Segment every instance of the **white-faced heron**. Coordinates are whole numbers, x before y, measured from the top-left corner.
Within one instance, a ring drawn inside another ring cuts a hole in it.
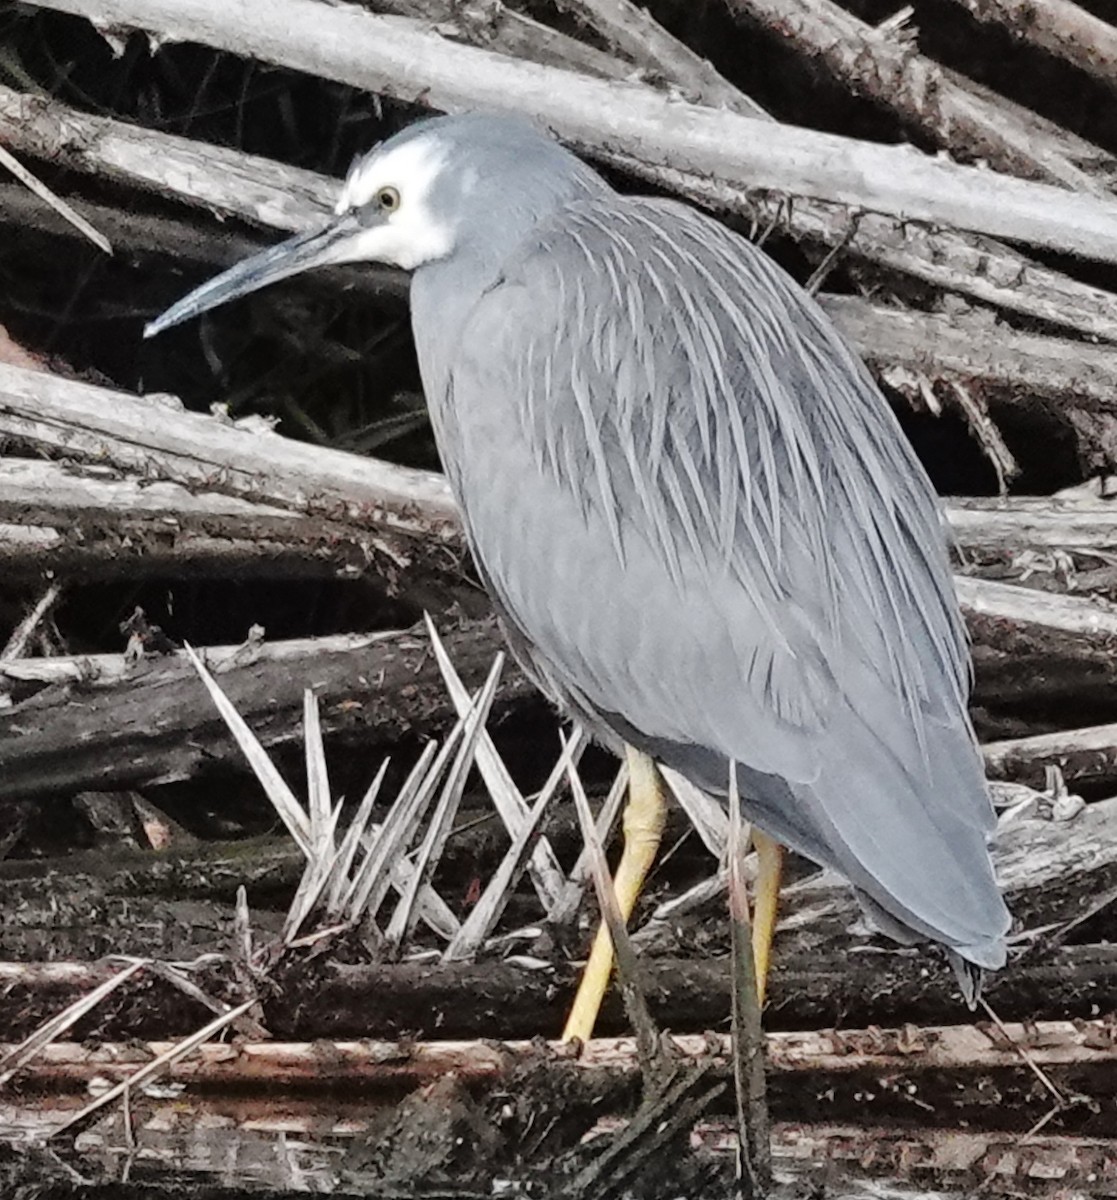
[[[668,200],[622,196],[572,154],[524,121],[477,115],[424,120],[373,149],[350,170],[332,219],[231,269],[182,300],[146,329],[148,336],[273,281],[327,263],[374,261],[410,269],[414,337],[436,439],[475,560],[519,661],[544,692],[630,762],[631,788],[616,894],[627,919],[653,858],[665,822],[660,763],[724,801],[732,765],[761,854],[754,938],[758,980],[766,978],[782,844],[846,876],[877,926],[902,941],[928,939],[944,945],[971,1000],[983,970],[1003,966],[1009,916],[996,886],[987,846],[994,817],[967,708],[970,664],[935,494],[881,392],[815,302],[758,248],[707,216]],[[612,945],[600,934],[565,1034],[588,1037],[609,976]]]

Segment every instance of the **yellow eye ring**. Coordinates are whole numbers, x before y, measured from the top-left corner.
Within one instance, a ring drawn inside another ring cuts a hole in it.
[[[399,208],[400,202],[400,195],[397,189],[386,185],[377,191],[375,199],[377,204],[382,211],[388,213],[394,212]]]

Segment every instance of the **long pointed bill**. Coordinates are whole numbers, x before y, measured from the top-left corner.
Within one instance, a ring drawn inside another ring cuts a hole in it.
[[[351,213],[332,218],[324,227],[296,235],[245,260],[197,288],[144,327],[143,337],[147,338],[237,298],[244,296],[275,282],[316,267],[339,261],[336,249],[360,228]]]

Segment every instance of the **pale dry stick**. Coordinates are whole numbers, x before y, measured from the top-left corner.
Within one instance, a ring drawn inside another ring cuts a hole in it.
[[[212,700],[248,762],[254,774],[265,790],[273,808],[306,858],[312,861],[314,852],[309,821],[305,811],[274,765],[255,735],[216,683],[191,645],[186,645],[184,649]]]
[[[902,219],[864,211],[858,212],[850,239],[850,210],[841,205],[727,186],[710,177],[645,163],[598,145],[593,156],[719,211],[740,213],[764,224],[786,227],[794,236],[832,246],[846,242],[848,254],[986,303],[1109,340],[1117,340],[1117,296],[1028,259],[1004,244],[953,230],[931,228]],[[0,141],[26,152],[212,211],[237,215],[254,223],[288,232],[304,229],[322,218],[336,197],[340,181],[270,160],[85,113],[37,96],[26,96],[0,87]],[[141,249],[195,255],[211,244],[192,236],[173,236],[168,220],[147,215],[143,226],[121,228],[116,235]],[[402,272],[365,263],[353,284],[405,301],[407,287]],[[28,223],[36,216],[8,202],[13,223]],[[112,210],[96,207],[101,221],[120,219]],[[160,222],[154,240],[135,243]],[[214,265],[229,266],[227,255]]]
[[[1002,27],[1015,39],[1029,44],[1067,62],[1111,88],[1117,88],[1117,30],[1113,25],[1069,0],[1043,0],[1042,4],[1031,0],[954,0],[980,21]]]
[[[772,1179],[771,1141],[766,1092],[765,1042],[752,938],[752,927],[744,865],[749,835],[742,823],[735,762],[729,762],[727,863],[732,969],[731,1039],[738,1133],[737,1164],[738,1195],[744,1200],[764,1200]]]
[[[91,1011],[103,1000],[148,964],[145,960],[135,960],[110,978],[49,1019],[33,1032],[21,1043],[13,1047],[0,1058],[0,1088],[2,1088],[44,1048],[56,1040],[82,1017]]]
[[[598,900],[601,916],[611,940],[616,972],[627,1014],[636,1034],[635,1043],[642,1076],[649,1091],[658,1089],[665,1081],[667,1064],[661,1056],[658,1031],[647,1004],[641,969],[627,932],[626,923],[620,911],[603,847],[599,839],[589,803],[577,771],[567,755],[567,774]],[[564,751],[567,744],[563,738]]]
[[[978,1003],[1005,1038],[1011,1042],[1019,1054],[1022,1062],[1028,1067],[1051,1096],[1056,1106],[1061,1110],[1067,1106],[1067,1098],[1035,1060],[1026,1047],[1013,1042],[1005,1023],[992,1008],[984,997],[978,997]]]
[[[1056,762],[1062,765],[1068,781],[1091,776],[1110,778],[1117,773],[1117,723],[996,741],[982,745],[982,751],[987,773],[999,778],[1019,776],[1028,768],[1035,768],[1045,763]],[[1084,761],[1072,767],[1070,760],[1076,757]]]
[[[7,663],[18,659],[26,652],[28,644],[40,625],[53,609],[62,595],[61,585],[56,581],[52,581],[47,587],[31,609],[12,632],[0,653],[0,663]]]
[[[299,937],[302,925],[321,898],[341,860],[344,850],[336,841],[336,831],[343,807],[343,802],[339,800],[327,817],[320,819],[319,835],[315,844],[315,852],[305,865],[302,877],[287,911],[281,936],[284,944],[290,945]]]
[[[391,885],[392,864],[400,861],[434,794],[439,780],[464,729],[464,721],[459,718],[440,746],[432,741],[426,744],[383,823],[360,837],[365,854],[344,896],[344,912],[350,921],[375,920],[379,908]]]
[[[206,992],[189,978],[185,972],[176,965],[167,961],[154,960],[145,964],[151,975],[163,980],[172,987],[215,1014],[223,1014],[227,1007],[224,1002]],[[246,965],[251,962],[251,944],[245,945],[244,932],[246,928],[247,899],[244,887],[239,885],[234,920],[234,936],[237,942],[236,953],[240,960],[237,966]],[[250,1016],[245,1016],[236,1022],[237,1033],[252,1040],[262,1040],[271,1037],[267,1030],[261,1023]],[[238,979],[245,983],[244,975],[238,972]]]
[[[828,295],[820,297],[821,306],[879,375],[898,366],[943,381],[995,390],[1010,402],[1014,394],[1032,404],[1042,400],[1057,413],[1070,405],[1112,412],[1117,394],[1117,376],[1111,346],[1092,346],[1083,342],[1022,332],[993,322],[875,304],[859,298]]]
[[[376,0],[372,5],[376,10],[438,23],[442,29],[452,29],[454,38],[498,50],[513,57],[527,59],[545,65],[555,65],[604,78],[623,79],[631,77],[633,68],[631,64],[540,22],[500,1],[482,6],[461,4],[461,0]]]
[[[314,0],[271,0],[268,22],[259,22],[256,6],[247,0],[38,0],[40,7],[150,31],[167,40],[188,40],[448,112],[482,109],[520,114],[528,111],[578,149],[591,153],[600,146],[639,156],[652,170],[666,163],[693,174],[712,175],[728,185],[769,189],[971,230],[1103,261],[1117,261],[1117,214],[1106,198],[966,167],[916,152],[763,121],[673,100],[642,85],[595,79],[443,40],[430,28],[399,18],[374,15],[354,5],[324,6]]]
[[[110,242],[65,201],[57,195],[22,165],[4,145],[0,144],[0,166],[6,167],[21,183],[46,203],[84,236],[105,253],[111,255],[113,251]]]
[[[955,588],[963,610],[985,617],[1020,625],[1035,625],[1068,633],[1099,637],[1117,637],[1117,608],[1082,596],[1063,594],[965,575],[955,575]]]
[[[368,832],[372,809],[377,799],[391,760],[386,757],[364,795],[350,822],[342,842],[335,871],[330,878],[326,902],[326,911],[332,917],[340,917],[345,909],[344,897],[355,879],[354,864],[363,836]]]
[[[89,1117],[122,1095],[128,1095],[132,1089],[142,1086],[194,1050],[202,1046],[247,1013],[258,1001],[252,999],[228,1010],[192,1035],[173,1045],[126,1079],[104,1093],[51,1132],[51,1137],[59,1136],[67,1130],[86,1121]]]
[[[559,7],[572,14],[640,68],[661,78],[683,92],[691,102],[714,108],[722,108],[756,119],[771,119],[766,110],[723,77],[712,64],[670,33],[646,10],[628,0],[558,0]]]
[[[342,1088],[356,1085],[426,1083],[455,1072],[463,1081],[511,1078],[526,1064],[582,1072],[607,1071],[618,1077],[636,1075],[641,1068],[635,1037],[593,1038],[577,1051],[566,1043],[531,1040],[500,1042],[488,1038],[465,1041],[381,1041],[247,1042],[201,1045],[197,1059],[178,1063],[170,1077],[180,1083],[215,1086],[251,1081],[258,1086],[313,1084]],[[1036,1064],[1047,1070],[1113,1065],[1117,1056],[1108,1018],[1005,1023],[1008,1039],[976,1025],[772,1032],[767,1035],[770,1071],[782,1074],[861,1074],[880,1078],[893,1073],[954,1072],[971,1079],[993,1070],[1026,1070],[1017,1047],[1023,1045]],[[122,1043],[51,1043],[24,1069],[25,1082],[84,1087],[94,1077],[123,1078],[137,1066],[174,1049],[176,1043],[133,1040]],[[709,1061],[724,1072],[732,1068],[732,1048],[729,1034],[671,1034],[671,1050],[680,1064]]]
[[[246,642],[233,645],[206,646],[205,653],[207,665],[213,675],[218,676],[229,669],[262,661],[305,661],[314,655],[363,650],[379,641],[399,636],[401,631],[394,630],[365,634],[345,634],[264,642]],[[90,688],[113,688],[135,672],[135,662],[129,662],[122,653],[19,658],[8,661],[0,660],[0,679],[41,684],[77,683]],[[187,660],[186,651],[178,650],[166,655],[167,661]]]
[[[1060,183],[1077,191],[1106,195],[1106,185],[1095,174],[1108,157],[1104,151],[958,75],[947,71],[913,47],[911,34],[894,22],[876,29],[830,0],[725,0],[731,14],[759,22],[813,62],[820,63],[855,93],[869,97],[933,138],[939,146],[956,155],[986,160],[999,170]]]
[[[529,818],[527,802],[513,781],[487,730],[482,728],[478,735],[476,764],[495,807],[514,841]],[[564,877],[549,841],[541,837],[532,850],[528,868],[534,887],[546,914],[550,918],[563,888]],[[471,703],[469,695],[457,672],[429,614],[425,613],[424,618],[435,657],[447,689],[459,717],[464,717]],[[578,730],[573,751],[577,763],[585,743],[584,735]],[[556,765],[546,786],[556,786],[566,773]]]
[[[390,953],[398,952],[412,928],[416,914],[415,903],[420,885],[428,883],[445,847],[474,759],[478,733],[484,726],[496,694],[505,657],[502,652],[497,654],[487,679],[479,694],[473,710],[466,719],[457,754],[451,766],[425,835],[415,856],[412,879],[400,899],[387,927],[385,939]]]
[[[441,956],[444,963],[472,958],[496,926],[527,863],[532,841],[554,801],[561,780],[570,766],[576,767],[577,748],[573,739],[565,744],[550,779],[540,791],[526,818],[513,836],[512,842],[493,876],[459,931]]]
[[[418,471],[236,425],[207,414],[186,412],[174,398],[141,397],[0,363],[0,433],[64,451],[71,456],[114,465],[145,479],[154,476],[212,493],[219,479],[221,492],[297,512],[328,511],[334,520],[361,521],[374,549],[379,538],[392,533],[416,535],[436,545],[445,532],[456,533],[458,516],[445,479],[433,472]]]
[[[226,697],[189,645],[185,650],[213,701],[276,811],[310,864],[316,862],[309,818],[250,728]],[[403,860],[392,860],[385,875],[384,887],[394,886],[403,895],[410,895],[414,913],[421,916],[434,932],[445,937],[456,931],[459,923],[445,904],[425,880],[415,883],[413,868]],[[332,815],[335,826],[339,814],[338,810]]]
[[[336,816],[331,820],[331,793],[317,698],[311,687],[304,690],[304,741],[307,784],[309,835],[313,850],[312,861],[320,860],[332,850],[332,829],[336,822]]]
[[[592,856],[583,839],[583,846],[552,914],[552,921],[560,926],[571,921],[580,907],[585,890],[592,876]],[[611,836],[628,791],[629,777],[627,762],[622,760],[599,813],[596,828],[598,842],[604,846]],[[584,737],[584,729],[578,724],[572,731],[568,744],[573,746],[580,737]]]
[[[686,813],[703,843],[714,858],[720,861],[724,858],[729,832],[729,819],[725,808],[678,772],[670,768],[661,767],[660,772],[680,805]]]

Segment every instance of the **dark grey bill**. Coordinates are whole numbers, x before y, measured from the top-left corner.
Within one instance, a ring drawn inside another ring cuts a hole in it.
[[[143,336],[148,338],[214,308],[285,278],[300,273],[329,261],[328,254],[333,247],[357,231],[357,223],[352,214],[346,213],[329,221],[324,227],[296,235],[241,262],[197,288],[144,327]]]

